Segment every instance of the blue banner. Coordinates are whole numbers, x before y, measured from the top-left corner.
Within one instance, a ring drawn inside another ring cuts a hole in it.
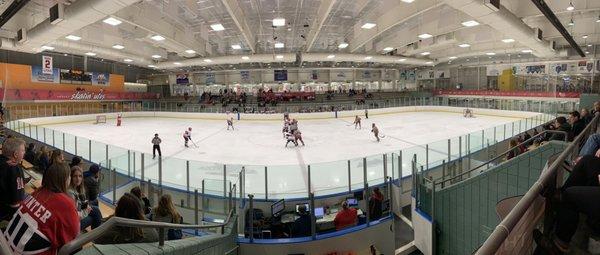
[[[31,80],[32,82],[53,83],[60,83],[60,79],[59,70],[58,68],[53,68],[52,70],[52,74],[47,74],[43,73],[42,68],[41,66],[31,66]]]

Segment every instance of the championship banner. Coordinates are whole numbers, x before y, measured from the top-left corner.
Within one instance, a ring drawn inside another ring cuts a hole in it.
[[[47,74],[44,73],[42,69],[43,69],[42,66],[31,66],[31,80],[32,82],[41,83],[60,83],[60,79],[59,70],[60,69],[54,68],[51,73]]]
[[[180,73],[176,74],[176,84],[189,84],[189,75],[186,73]]]
[[[249,82],[251,81],[250,76],[250,71],[246,70],[242,70],[241,69],[240,74],[241,81],[245,82]]]
[[[45,74],[53,74],[53,58],[50,56],[42,56],[42,73]]]

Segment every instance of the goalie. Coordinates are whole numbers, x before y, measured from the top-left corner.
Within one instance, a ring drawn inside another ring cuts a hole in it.
[[[463,116],[467,118],[472,118],[474,117],[473,112],[471,109],[468,108],[463,111]]]

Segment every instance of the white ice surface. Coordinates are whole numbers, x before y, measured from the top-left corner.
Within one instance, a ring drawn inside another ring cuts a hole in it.
[[[478,115],[474,118],[464,118],[460,113],[440,112],[409,112],[374,116],[362,120],[362,129],[354,130],[353,118],[308,120],[300,120],[299,124],[306,146],[284,148],[286,142],[281,133],[282,121],[235,121],[235,131],[227,131],[225,121],[169,118],[125,118],[119,128],[112,119],[106,124],[94,124],[87,122],[46,125],[45,127],[110,145],[110,157],[121,156],[113,160],[114,165],[123,164],[120,169],[127,172],[127,150],[146,153],[145,162],[145,177],[154,179],[158,177],[157,162],[151,158],[152,150],[151,138],[157,132],[163,141],[161,145],[163,156],[163,182],[174,186],[185,187],[185,160],[190,160],[190,182],[192,187],[200,187],[200,183],[204,178],[207,189],[220,193],[223,189],[223,164],[227,165],[227,179],[235,183],[242,164],[246,167],[246,192],[258,194],[264,193],[264,166],[268,166],[269,197],[287,196],[306,196],[307,178],[307,165],[311,165],[313,187],[317,190],[317,195],[347,190],[347,160],[351,159],[352,183],[357,188],[362,186],[362,157],[371,156],[367,159],[369,182],[380,182],[383,175],[382,154],[403,150],[404,162],[403,175],[411,174],[407,163],[412,153],[421,153],[420,162],[424,163],[424,144],[430,144],[429,162],[447,158],[447,139],[475,132],[471,139],[471,149],[482,143],[481,130],[488,129],[484,141],[492,138],[491,128],[506,124],[508,136],[512,133],[512,122],[520,120],[516,118]],[[193,127],[192,138],[198,148],[184,148],[182,134],[187,127]],[[93,142],[92,147],[92,159],[105,159],[104,146]],[[378,143],[370,131],[371,123],[376,123],[384,137]],[[88,147],[85,140],[80,138],[78,142],[78,153],[86,158]],[[135,156],[137,163],[135,167],[136,175],[140,175],[140,153]],[[458,154],[458,139],[453,139],[452,154]],[[71,148],[74,141],[67,135],[65,148]],[[504,130],[496,130],[497,140],[501,140]],[[390,159],[388,171],[398,172],[397,166],[392,167]],[[113,145],[124,149],[113,149]]]

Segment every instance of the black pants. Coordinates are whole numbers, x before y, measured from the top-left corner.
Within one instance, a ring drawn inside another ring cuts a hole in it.
[[[585,214],[588,218],[587,222],[593,229],[598,229],[598,224],[600,217],[600,203],[596,202],[600,200],[600,186],[572,186],[562,191],[562,200],[558,207],[556,227],[556,236],[562,241],[568,243],[570,242],[577,229],[579,220],[579,213]]]
[[[579,186],[598,186],[599,184],[597,176],[600,174],[600,159],[592,155],[588,155],[583,157],[582,157],[574,167],[571,173],[563,185],[562,188],[563,191],[570,187]]]
[[[160,146],[158,145],[153,145],[153,159],[156,155],[156,151],[158,151],[159,157],[162,156]]]

